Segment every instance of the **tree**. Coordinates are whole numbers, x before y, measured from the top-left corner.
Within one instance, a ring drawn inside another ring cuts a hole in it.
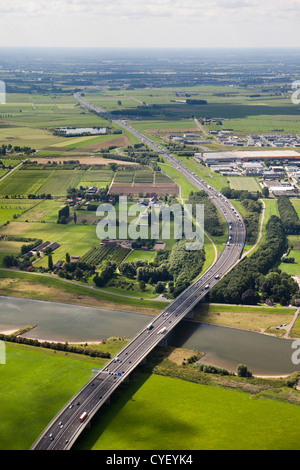
[[[156,286],[155,289],[155,293],[159,293],[160,294],[164,292],[165,288],[164,284],[160,281],[159,281]]]
[[[11,267],[13,264],[13,257],[14,259],[13,255],[9,256],[11,255],[8,255],[4,256],[4,257],[2,261],[3,265],[7,268]]]
[[[247,289],[242,295],[242,303],[248,305],[256,305],[259,300],[259,295],[252,289]]]
[[[118,167],[118,164],[113,162],[110,162],[108,165],[109,168],[114,172],[116,172]]]
[[[78,223],[77,222],[77,215],[75,210],[74,212],[74,224]]]
[[[77,267],[74,272],[74,278],[79,280],[80,279],[83,277],[83,273],[82,269],[81,269],[78,267]]]
[[[58,218],[57,223],[59,223],[63,224],[67,223],[67,219],[69,216],[69,206],[67,205],[60,209],[58,213]]]
[[[52,256],[53,255],[49,254],[48,259],[48,267],[50,271],[53,271],[53,261]]]
[[[243,364],[239,364],[237,367],[237,373],[238,377],[252,377],[252,373],[249,371],[248,370],[247,366]]]
[[[70,261],[70,257],[69,253],[66,253],[66,262],[69,263]]]
[[[119,267],[119,271],[122,275],[133,279],[136,274],[136,269],[133,264],[134,263],[129,263],[123,262]]]
[[[139,287],[141,291],[144,291],[146,287],[146,284],[142,279],[139,283]]]
[[[268,187],[263,187],[262,192],[263,195],[266,199],[269,195],[269,191]]]

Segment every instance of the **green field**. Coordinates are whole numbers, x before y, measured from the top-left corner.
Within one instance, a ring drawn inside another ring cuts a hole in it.
[[[54,173],[53,171],[49,170],[17,170],[0,182],[0,196],[19,196],[17,195],[26,196],[29,194],[33,194],[37,193],[40,189],[46,182]]]
[[[298,215],[298,216],[300,220],[300,200],[298,199],[292,199],[291,201]]]
[[[194,320],[198,322],[247,330],[274,334],[276,331],[276,327],[284,324],[288,326],[291,322],[296,311],[296,308],[284,308],[260,306],[244,306],[213,304],[208,304],[200,303],[194,310]],[[286,328],[282,328],[276,333],[282,335],[286,332]]]
[[[52,147],[56,148],[54,147],[64,148],[65,150],[72,149],[80,149],[87,146],[91,145],[108,141],[116,138],[119,135],[110,134],[112,135],[103,135],[95,137],[88,136],[82,137],[69,137],[64,140],[58,144],[52,144],[51,148]]]
[[[300,338],[300,318],[298,314],[298,317],[290,333],[290,336],[296,338]]]
[[[71,187],[77,187],[81,179],[86,172],[83,170],[56,170],[39,189],[36,194],[50,193],[53,197],[66,195],[67,189]]]
[[[0,240],[0,266],[2,266],[2,262],[3,258],[7,255],[18,255],[20,252],[23,244],[22,242],[12,241]]]
[[[75,448],[89,450],[227,450],[299,450],[300,446],[299,442],[300,434],[298,423],[300,418],[300,407],[262,398],[256,400],[246,393],[187,382],[173,378],[152,375],[148,376],[141,374],[139,378],[131,384],[101,417],[94,423],[94,427],[80,439]]]
[[[264,218],[262,228],[262,235],[259,243],[256,248],[255,247],[251,253],[252,254],[259,248],[260,244],[264,243],[266,234],[266,226],[268,221],[272,215],[274,215],[279,216],[277,202],[277,200],[273,199],[263,199],[265,206]]]
[[[261,190],[261,188],[257,181],[255,177],[240,177],[236,176],[238,177],[228,177],[229,185],[231,189],[240,190],[246,190],[250,192],[262,191]]]
[[[294,276],[296,275],[300,276],[300,249],[292,249],[289,253],[288,257],[291,258],[289,257],[295,258],[295,262],[293,263],[280,263],[278,266],[279,269],[286,273]]]
[[[9,93],[7,97],[7,101],[6,105],[1,107],[1,113],[10,115],[9,122],[1,127],[0,135],[2,144],[10,144],[15,142],[20,146],[28,146],[37,150],[41,150],[56,147],[60,147],[62,143],[71,144],[72,142],[63,137],[53,135],[53,129],[57,127],[91,127],[96,126],[103,127],[107,127],[107,121],[98,116],[93,115],[89,113],[82,113],[73,96],[53,94],[52,95],[36,94],[34,96],[29,94],[19,94]],[[66,151],[71,150],[67,146]]]
[[[81,186],[86,187],[93,186],[104,187],[110,183],[113,176],[113,171],[106,169],[101,170],[87,169],[66,169],[54,168],[45,169],[35,166],[35,168],[29,169],[17,170],[0,182],[0,196],[26,196],[29,194],[41,195],[42,194],[50,194],[54,197],[65,196],[67,193],[67,189],[72,187],[77,188]]]
[[[198,189],[197,188],[187,181],[185,177],[180,174],[178,170],[173,167],[172,167],[166,163],[167,164],[164,164],[160,163],[159,165],[163,172],[168,176],[179,186],[180,190],[180,197],[183,198],[188,198],[191,191],[195,191]]]
[[[207,167],[194,160],[195,159],[180,157],[176,157],[183,162],[185,166],[202,179],[209,185],[215,188],[215,189],[220,190],[228,185],[226,177],[218,173],[213,172]]]
[[[32,206],[37,203],[29,199],[0,199],[0,226],[8,221],[12,220],[14,218],[19,218],[20,215],[29,210]]]
[[[153,251],[148,251],[135,249],[135,250],[132,251],[126,259],[126,262],[131,262],[135,260],[136,259],[145,260],[149,262],[155,261],[154,260],[155,258],[157,253]]]
[[[103,409],[94,420],[92,428],[81,436],[74,449],[109,450],[195,450],[230,450],[299,450],[299,431],[300,407],[270,399],[262,398],[258,399],[244,392],[188,382],[174,378],[140,373],[127,387],[118,392],[109,408]],[[27,450],[57,412],[92,375],[92,367],[98,368],[105,364],[103,360],[45,349],[6,343],[6,365],[2,365],[0,378],[2,395],[0,409],[2,418],[0,426],[0,450]]]
[[[84,356],[61,353],[51,350],[35,348],[6,343],[6,365],[0,365],[1,369],[0,381],[2,398],[0,404],[1,418],[0,429],[0,450],[28,450],[32,444],[48,423],[59,410],[84,383],[92,377],[92,368],[104,364],[103,360],[93,360]]]

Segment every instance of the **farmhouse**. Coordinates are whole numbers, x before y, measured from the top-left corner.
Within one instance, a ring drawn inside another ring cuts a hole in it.
[[[97,193],[100,190],[97,187],[93,186],[90,187],[84,192],[89,195],[93,195]]]
[[[39,245],[33,249],[31,251],[32,254],[42,253],[46,251],[45,250],[51,249],[51,251],[53,251],[59,247],[61,245],[57,244],[59,243],[46,241],[46,242],[43,243]]]
[[[58,243],[54,242],[52,243],[49,244],[51,245],[48,245],[47,249],[51,249],[51,251],[53,251],[59,247],[60,245]]]
[[[32,248],[31,253],[35,254],[40,253],[46,249],[50,244],[50,243],[51,242],[47,241],[45,242],[44,242],[33,249]]]

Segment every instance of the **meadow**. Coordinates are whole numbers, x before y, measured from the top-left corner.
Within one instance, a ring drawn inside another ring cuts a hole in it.
[[[291,275],[295,276],[299,276],[300,274],[300,250],[299,248],[297,249],[291,249],[288,256],[294,258],[296,262],[292,263],[279,263],[278,268],[284,272]]]
[[[298,199],[292,199],[291,201],[298,215],[298,216],[300,220],[300,200]]]
[[[84,383],[91,378],[93,367],[99,367],[105,363],[100,359],[95,360],[78,355],[61,353],[56,351],[6,343],[6,365],[1,365],[1,375],[0,379],[2,395],[0,406],[2,419],[0,425],[0,450],[28,450],[38,436],[57,412]]]
[[[182,176],[180,172],[173,167],[171,166],[167,163],[159,163],[161,170],[177,184],[179,188],[179,194],[180,198],[186,199],[188,198],[191,191],[197,191],[197,188],[187,181],[185,177]]]
[[[95,420],[94,427],[87,433],[83,434],[75,446],[76,450],[280,450],[299,450],[299,429],[300,407],[263,398],[257,399],[243,392],[187,382],[174,378],[141,374],[137,379],[114,400],[109,409]]]
[[[299,406],[261,397],[257,399],[248,393],[209,385],[203,385],[173,378],[156,375],[141,373],[135,374],[129,385],[116,392],[109,408],[104,408],[94,417],[92,429],[84,432],[75,445],[73,450],[215,450],[299,450],[299,428],[300,410]],[[1,366],[1,387],[3,398],[0,405],[2,419],[0,426],[0,450],[28,450],[38,436],[53,417],[70,398],[92,375],[92,369],[102,367],[106,360],[96,358],[6,342],[6,365]],[[114,355],[123,344],[108,342],[104,348]]]
[[[103,169],[95,168],[94,170],[91,159],[91,164],[87,166],[87,169],[76,168],[76,165],[67,164],[63,165],[48,165],[48,170],[46,165],[30,165],[17,170],[0,182],[0,196],[26,196],[31,193],[35,195],[50,194],[54,197],[66,196],[68,188],[75,188],[95,186],[100,187],[104,187],[108,185],[113,181],[115,191],[118,191],[118,184],[127,186],[137,193],[143,192],[143,184],[146,184],[145,191],[154,191],[156,186],[163,194],[168,187],[171,192],[176,192],[177,188],[174,185],[172,179],[162,173],[151,170],[142,168],[138,171],[129,169],[125,170],[120,166],[119,170],[115,173],[103,164]]]
[[[258,180],[254,177],[240,177],[236,176],[238,177],[228,177],[229,185],[231,189],[238,190],[246,190],[250,192],[262,191],[261,190],[261,188],[257,181]]]
[[[54,173],[52,170],[24,170],[20,169],[15,171],[0,182],[0,195],[5,196],[26,196],[29,194],[36,194],[39,190]]]
[[[194,320],[203,323],[207,323],[222,326],[229,326],[233,328],[238,328],[247,330],[260,332],[273,333],[276,328],[283,324],[287,325],[292,321],[296,308],[281,308],[261,306],[242,306],[215,304],[201,304],[195,308]],[[281,334],[285,333],[287,329],[281,329]]]
[[[145,260],[149,262],[153,262],[155,258],[157,253],[153,251],[148,251],[135,249],[135,250],[132,251],[126,259],[126,262],[131,263],[129,262],[133,262],[135,259],[144,260]]]
[[[29,199],[0,199],[0,226],[8,221],[12,220],[13,218],[17,218],[23,213],[27,211],[33,207],[36,203]]]

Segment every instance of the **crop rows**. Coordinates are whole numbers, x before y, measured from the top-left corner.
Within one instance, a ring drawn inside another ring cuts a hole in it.
[[[158,183],[172,183],[172,181],[168,176],[161,172],[157,171],[156,173],[155,171],[155,182]]]
[[[114,182],[131,183],[132,183],[134,174],[133,172],[121,172],[119,171],[116,175],[114,179]]]
[[[154,172],[142,171],[140,172],[136,172],[135,177],[134,179],[135,183],[153,183],[153,178]]]
[[[108,261],[114,262],[118,265],[122,262],[125,257],[129,252],[129,249],[125,248],[118,247],[116,248],[112,246],[103,246],[99,247],[94,247],[89,250],[86,254],[82,256],[81,261],[95,266],[99,265],[103,260]]]
[[[125,257],[129,254],[130,250],[130,249],[118,247],[119,248],[115,248],[111,258],[110,257],[110,261],[114,262],[117,266],[123,261]]]
[[[95,247],[90,249],[80,260],[84,262],[95,266],[101,263],[102,260],[106,258],[114,249],[113,247],[109,246],[104,246],[100,247]]]

